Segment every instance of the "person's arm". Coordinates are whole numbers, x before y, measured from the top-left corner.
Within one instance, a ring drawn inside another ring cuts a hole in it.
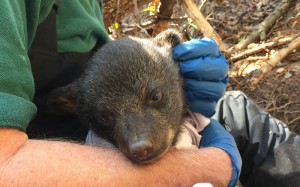
[[[0,171],[1,175],[0,182],[0,186],[5,186],[8,184],[14,186],[117,186],[191,186],[196,183],[201,182],[208,182],[215,186],[228,186],[231,176],[231,161],[226,152],[216,148],[208,148],[188,150],[177,150],[171,151],[155,163],[146,165],[137,165],[132,163],[117,150],[94,147],[65,142],[53,141],[28,140],[27,135],[19,130],[0,128]]]
[[[0,104],[0,126],[6,127],[17,128],[24,131],[33,117],[36,111],[36,107],[31,101],[34,94],[34,82],[30,64],[27,52],[32,41],[38,24],[49,12],[52,6],[53,2],[49,1],[37,1],[33,2],[25,1],[1,1],[0,4]]]

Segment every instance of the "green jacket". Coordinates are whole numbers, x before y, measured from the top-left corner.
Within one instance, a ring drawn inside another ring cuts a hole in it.
[[[54,3],[54,0],[11,0],[9,1],[0,1],[0,126],[17,128],[23,131],[25,131],[29,123],[35,115],[37,108],[32,102],[34,95],[34,82],[28,55],[28,51],[33,40],[38,24],[42,22],[49,13]],[[59,7],[56,18],[57,22],[57,42],[58,52],[88,52],[98,43],[104,44],[109,41],[109,37],[104,27],[102,16],[102,12],[97,3],[97,0],[64,0],[59,2]]]

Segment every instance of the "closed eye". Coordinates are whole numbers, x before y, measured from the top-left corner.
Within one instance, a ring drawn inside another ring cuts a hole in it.
[[[115,118],[113,114],[109,112],[103,111],[99,113],[97,117],[99,122],[104,125],[106,125],[110,126],[115,124]]]

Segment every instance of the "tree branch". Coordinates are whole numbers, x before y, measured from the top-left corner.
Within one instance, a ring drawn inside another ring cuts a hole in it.
[[[245,51],[233,57],[228,60],[230,62],[235,62],[239,60],[243,59],[249,56],[260,52],[269,48],[276,47],[282,45],[283,45],[292,41],[297,37],[298,37],[298,35],[295,37],[291,37],[280,39],[277,41],[273,41],[268,43],[264,43],[258,46],[251,49]]]
[[[262,67],[257,75],[257,76],[252,77],[249,82],[249,87],[251,90],[255,90],[256,86],[266,73],[270,72],[275,66],[291,52],[295,49],[300,46],[300,36],[299,36],[290,43],[287,48],[282,49],[272,58]]]
[[[200,31],[207,37],[213,38],[217,43],[218,44],[221,51],[225,51],[227,47],[225,45],[222,41],[222,40],[216,31],[214,30],[206,19],[200,11],[197,6],[193,0],[181,0],[182,4],[183,7],[188,16],[194,21]]]
[[[263,22],[253,28],[253,32],[249,35],[248,35],[246,39],[242,41],[235,46],[231,48],[227,51],[227,54],[231,54],[235,52],[236,51],[244,49],[251,43],[258,39],[260,36],[262,41],[263,39],[264,41],[266,33],[269,28],[274,25],[274,24],[281,16],[284,12],[286,12],[292,1],[293,0],[283,0],[276,8],[273,13],[268,16]]]

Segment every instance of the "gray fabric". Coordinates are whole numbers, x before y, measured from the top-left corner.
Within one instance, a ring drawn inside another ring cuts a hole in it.
[[[274,187],[279,186],[300,186],[300,136],[288,130],[287,125],[277,119],[273,118],[270,114],[264,111],[240,91],[232,91],[226,93],[224,97],[218,102],[216,114],[212,117],[219,121],[234,137],[242,157],[243,162],[242,171],[240,176],[240,180],[244,186],[270,186]]]
[[[85,144],[88,145],[96,146],[100,147],[115,148],[115,146],[110,142],[98,136],[91,130],[89,130],[89,131],[86,138]]]

